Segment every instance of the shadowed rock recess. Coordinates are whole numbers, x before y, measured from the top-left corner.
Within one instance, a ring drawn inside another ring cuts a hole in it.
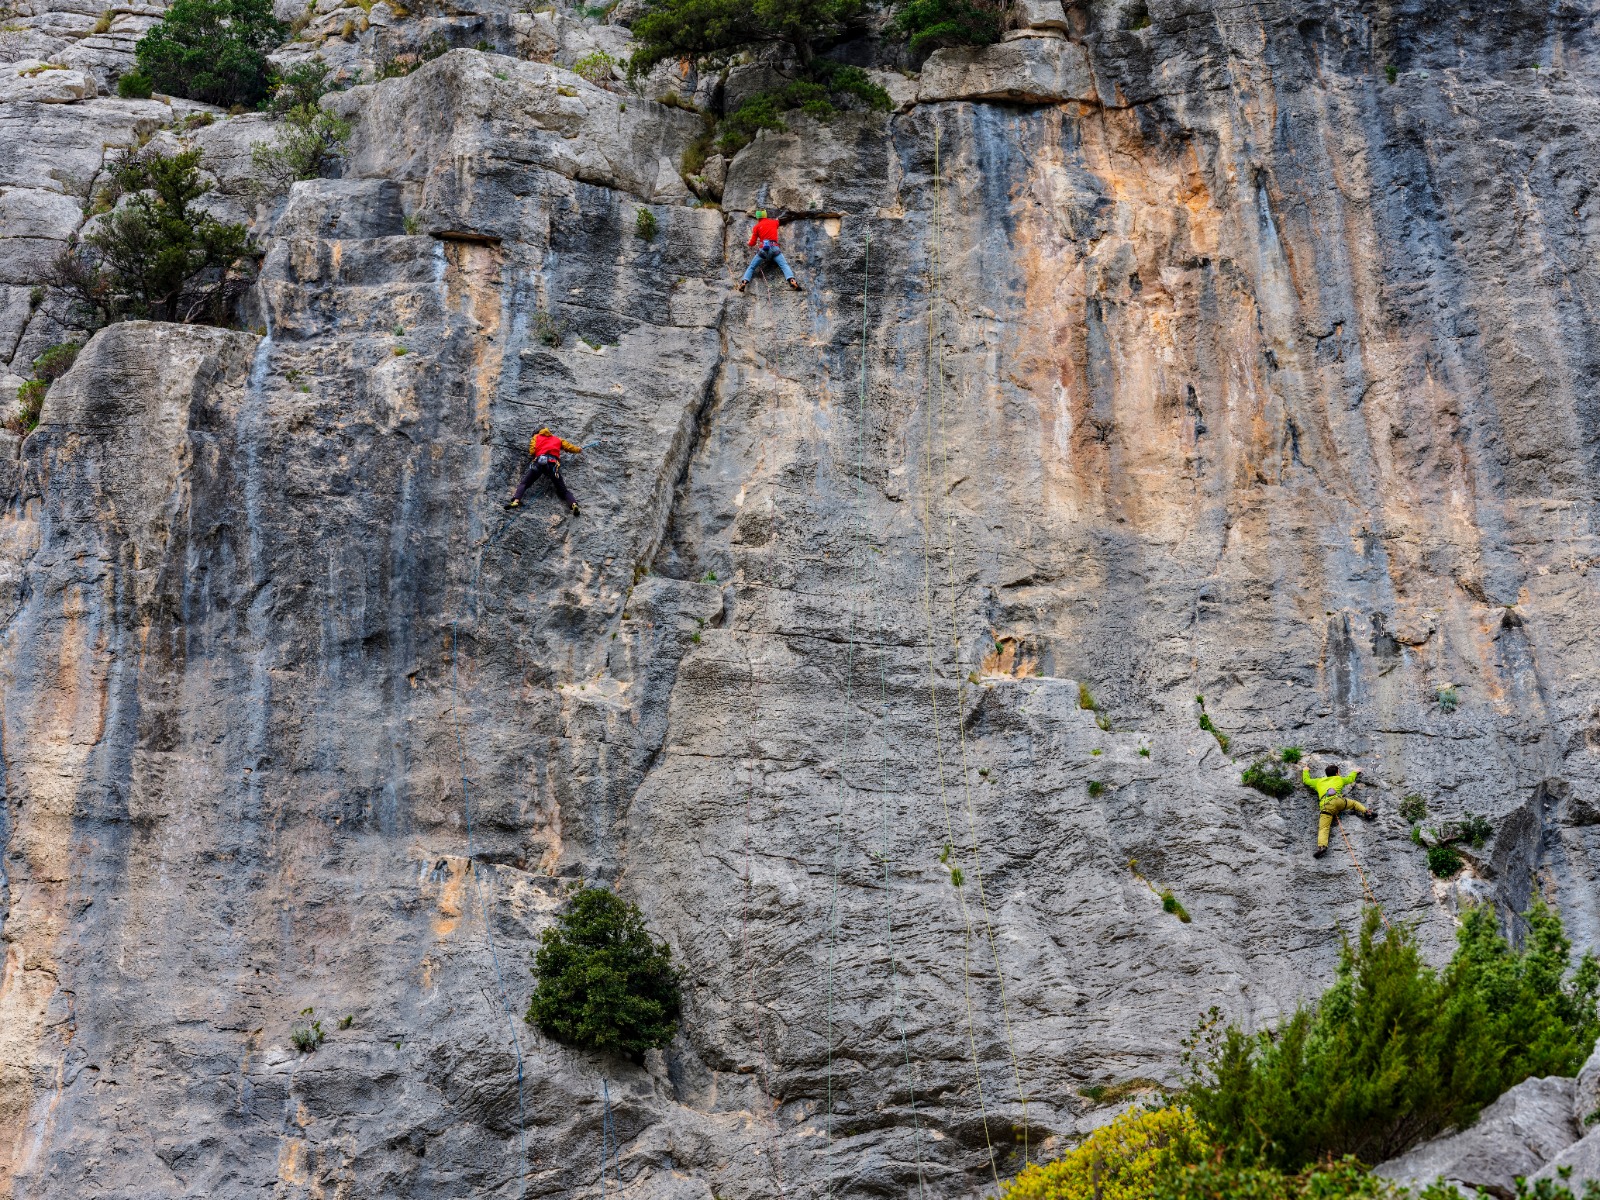
[[[37,432],[0,441],[0,1194],[21,1197],[972,1197],[1111,1117],[1082,1088],[1179,1077],[1179,1041],[1209,1004],[1259,1026],[1327,986],[1364,891],[1341,836],[1319,861],[1309,792],[1275,800],[1239,785],[1251,757],[1282,745],[1365,771],[1382,817],[1346,830],[1373,894],[1443,962],[1462,902],[1555,900],[1579,946],[1600,945],[1599,641],[1600,283],[1600,55],[1592,3],[1186,4],[1099,5],[986,52],[949,52],[894,88],[897,110],[765,132],[727,166],[721,206],[693,206],[678,167],[701,119],[549,63],[466,48],[328,100],[356,126],[341,178],[303,183],[254,224],[266,256],[241,331],[126,322],[101,331],[49,394]],[[684,1022],[673,1046],[636,1064],[561,1048],[525,1024],[531,948],[579,879],[636,899],[686,971]],[[158,101],[23,99],[1,106],[3,185],[49,216],[46,132],[89,148],[153,120]],[[1396,807],[1418,792],[1435,824],[1475,812],[1496,831],[1454,882],[1433,880]],[[519,514],[501,508],[540,423],[591,447],[567,469],[581,518],[540,489]],[[753,208],[781,208],[800,295],[772,274],[734,294]],[[29,321],[34,245],[76,227],[71,211],[41,234],[0,230],[6,304]],[[15,333],[4,347],[18,375],[43,342]],[[327,1041],[300,1054],[290,1033],[316,1019]],[[1164,912],[1156,888],[1170,888],[1193,921]],[[1199,727],[1198,695],[1232,751]]]

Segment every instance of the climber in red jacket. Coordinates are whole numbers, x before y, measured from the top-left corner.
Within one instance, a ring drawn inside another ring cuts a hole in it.
[[[757,251],[736,289],[743,293],[757,269],[770,261],[775,261],[791,288],[798,291],[800,286],[778,244],[779,230],[779,220],[768,216],[766,210],[760,209],[755,212],[756,221],[747,244],[752,247],[757,247]]]
[[[582,454],[582,448],[552,434],[548,427],[541,427],[530,443],[530,453],[534,460],[527,469],[512,497],[505,506],[508,510],[521,507],[523,495],[531,484],[542,475],[548,477],[561,500],[568,505],[573,516],[580,515],[579,505],[562,480],[560,470],[560,456],[563,450],[575,454]]]

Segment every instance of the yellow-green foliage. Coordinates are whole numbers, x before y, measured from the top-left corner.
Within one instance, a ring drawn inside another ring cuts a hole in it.
[[[1090,1135],[1081,1145],[1051,1163],[1031,1165],[1002,1190],[1002,1200],[1146,1200],[1155,1182],[1176,1167],[1200,1162],[1211,1149],[1189,1109],[1168,1107],[1154,1110],[1134,1110],[1123,1114]]]

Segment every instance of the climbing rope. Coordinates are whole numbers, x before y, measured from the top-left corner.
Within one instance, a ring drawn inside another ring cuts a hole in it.
[[[891,842],[888,823],[888,798],[886,794],[880,806],[880,857],[883,863],[885,904],[885,937],[891,985],[891,1014],[897,1021],[905,1060],[913,1129],[913,1141],[918,1182],[918,1195],[925,1200],[926,1188],[921,1153],[920,1116],[917,1108],[915,1071],[910,1053],[905,1014],[898,989],[898,967],[895,949],[893,922],[894,898],[891,885]],[[862,332],[856,420],[856,481],[860,539],[863,545],[866,540],[864,501],[864,453],[863,436],[867,382],[867,344],[869,325],[870,270],[870,229],[865,236],[863,260]],[[879,654],[879,717],[883,714],[887,701],[885,666],[886,655]]]
[[[1028,1098],[1021,1081],[1009,1011],[1009,1001],[982,874],[981,849],[970,785],[971,770],[965,733],[966,676],[958,671],[956,725],[959,736],[962,797],[972,848],[972,864],[974,880],[1001,999],[1001,1015],[1016,1092],[1022,1107],[1024,1166],[1029,1158]],[[938,341],[937,385],[941,462],[941,487],[947,506],[945,530],[950,608],[950,635],[953,648],[960,648],[957,603],[955,517],[947,513],[951,495],[948,420],[944,389],[943,338]],[[942,174],[940,168],[940,135],[936,127],[934,145],[935,200],[933,254],[937,267],[942,267]],[[940,271],[936,269],[930,304],[938,304]]]
[[[755,740],[755,675],[753,661],[747,654],[747,749],[749,760],[745,801],[745,822],[743,841],[743,902],[741,912],[741,953],[746,971],[747,999],[761,1056],[761,1085],[770,1121],[768,1148],[780,1200],[786,1196],[779,1150],[776,1109],[771,1089],[771,1065],[761,1024],[761,1015],[756,1000],[754,960],[750,954],[748,920],[753,884],[750,863],[750,832],[753,821],[752,809],[757,758]],[[769,511],[769,543],[771,517]]]
[[[518,1130],[519,1150],[518,1174],[522,1196],[526,1196],[527,1153],[525,1097],[524,1093],[525,1067],[516,1016],[511,1006],[494,940],[488,905],[479,879],[471,815],[471,786],[468,774],[461,719],[458,681],[459,633],[457,617],[450,624],[451,681],[452,711],[461,785],[463,790],[463,810],[467,855],[467,872],[472,878],[475,897],[483,918],[485,937],[503,1009],[507,1019],[516,1063],[518,1106]],[[479,545],[469,596],[476,610],[484,553],[510,526],[514,517],[502,521],[500,529]],[[474,610],[473,619],[475,623],[480,614]]]
[[[1364,893],[1369,902],[1377,909],[1386,931],[1390,931],[1390,925],[1368,881],[1365,873],[1354,851],[1353,846],[1342,824],[1339,815],[1335,813],[1334,820],[1348,853],[1361,881]]]
[[[941,713],[938,696],[938,678],[934,646],[934,618],[931,556],[934,476],[933,404],[925,404],[925,477],[922,550],[924,570],[923,600],[927,631],[928,680],[935,747],[937,790],[946,825],[947,848],[955,844],[954,828],[948,800]],[[988,1123],[975,1030],[975,1018],[971,993],[971,960],[972,920],[963,888],[957,887],[958,902],[963,921],[963,999],[966,1013],[969,1048],[974,1070],[980,1119],[995,1185],[999,1186],[998,1165]],[[939,234],[942,222],[938,159],[939,131],[935,129],[935,173],[934,238],[930,268],[930,291],[927,364],[930,390],[936,369],[941,374],[938,386],[942,393],[942,348],[938,348],[936,317],[941,261]]]
[[[603,1200],[606,1195],[606,1182],[608,1166],[614,1162],[616,1185],[620,1196],[622,1184],[620,1172],[620,1151],[609,1101],[609,1093],[608,1080],[603,1077],[603,1101],[602,1154],[600,1172],[601,1193]]]

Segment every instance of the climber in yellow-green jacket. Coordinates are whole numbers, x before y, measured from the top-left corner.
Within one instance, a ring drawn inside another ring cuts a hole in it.
[[[1369,821],[1376,819],[1376,813],[1368,807],[1342,795],[1343,789],[1356,781],[1360,773],[1359,767],[1346,776],[1338,774],[1337,765],[1329,765],[1323,777],[1313,777],[1308,768],[1303,768],[1301,781],[1319,796],[1319,812],[1318,843],[1313,857],[1321,858],[1327,851],[1332,823],[1340,813],[1350,811]]]

